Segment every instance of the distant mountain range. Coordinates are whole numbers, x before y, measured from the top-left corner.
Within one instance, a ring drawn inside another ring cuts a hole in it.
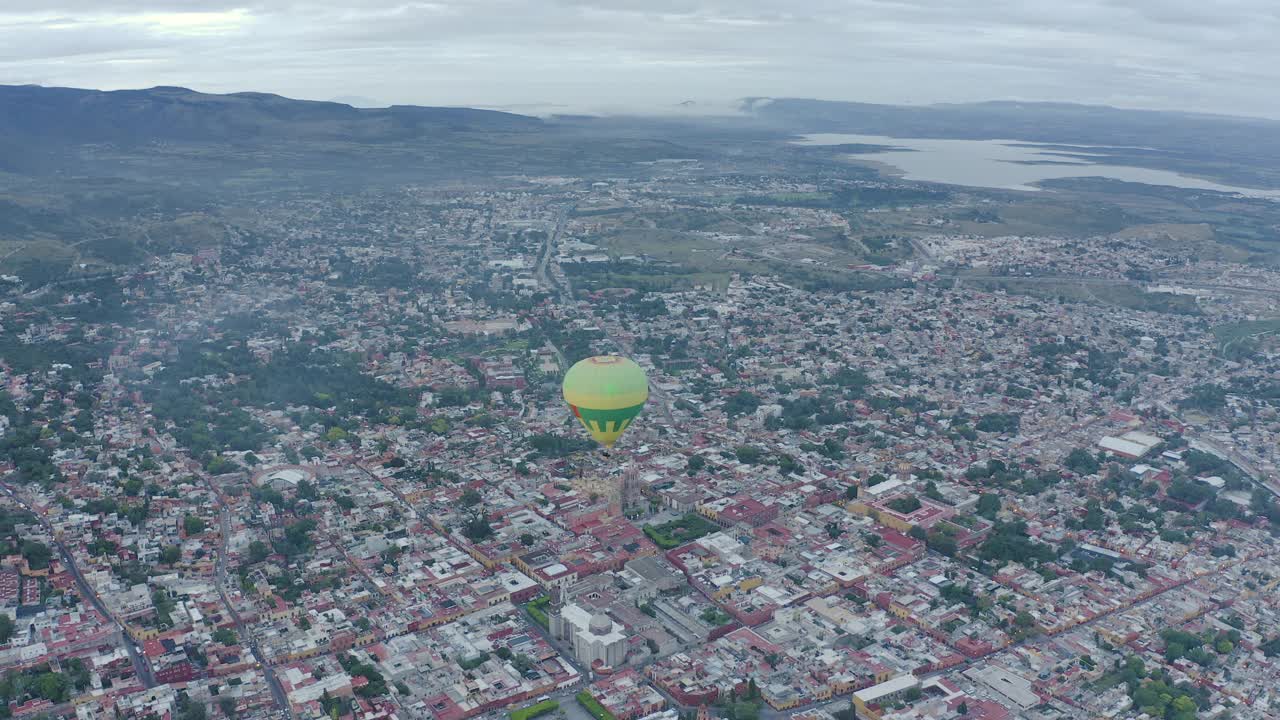
[[[902,106],[792,98],[746,98],[741,105],[743,111],[765,122],[808,128],[808,132],[854,132],[872,134],[892,133],[902,137],[938,137],[980,139],[1009,138],[1053,142],[1103,143],[1099,135],[1120,139],[1133,146],[1143,146],[1154,136],[1158,138],[1172,132],[1203,138],[1234,134],[1280,134],[1280,121],[1219,115],[1124,109],[1107,106],[1038,102],[993,101],[975,103]]]
[[[179,87],[157,87],[141,90],[105,91],[27,86],[0,86],[0,137],[87,143],[144,143],[164,140],[238,143],[272,139],[371,142],[403,141],[448,132],[525,132],[539,129],[543,123],[535,118],[503,112],[462,108],[404,106],[365,109],[339,103],[296,100],[265,93],[206,94]]]
[[[168,143],[184,147],[186,160],[212,172],[226,166],[309,169],[351,166],[368,170],[372,179],[387,168],[409,162],[448,173],[460,168],[489,172],[558,172],[666,157],[684,157],[766,139],[782,140],[793,134],[832,132],[909,137],[1016,140],[1046,144],[1107,146],[1102,152],[1114,163],[1165,168],[1257,187],[1280,187],[1280,121],[1199,114],[1131,110],[1060,103],[990,102],[954,105],[898,106],[792,98],[746,98],[735,114],[691,113],[692,100],[667,108],[668,114],[601,117],[554,115],[546,120],[501,110],[407,106],[361,109],[344,103],[297,100],[266,93],[206,94],[177,86],[115,91],[0,85],[0,170],[20,174],[116,173],[102,164],[123,158],[132,164],[132,178],[146,180],[169,169],[187,173],[192,165],[178,167],[169,155],[140,163],[136,152]],[[126,152],[113,157],[84,149],[104,145]],[[203,147],[225,150],[205,157],[194,154]]]

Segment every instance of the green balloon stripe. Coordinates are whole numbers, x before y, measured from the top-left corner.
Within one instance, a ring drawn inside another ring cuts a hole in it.
[[[591,409],[577,406],[577,414],[587,427],[598,432],[619,432],[625,429],[643,408],[643,403],[629,407],[609,410]]]

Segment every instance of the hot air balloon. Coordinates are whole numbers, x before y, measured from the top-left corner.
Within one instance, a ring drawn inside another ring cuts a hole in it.
[[[572,411],[595,440],[606,447],[611,447],[641,411],[648,397],[648,383],[643,369],[630,359],[618,356],[596,356],[579,361],[568,370],[563,381],[563,396]]]

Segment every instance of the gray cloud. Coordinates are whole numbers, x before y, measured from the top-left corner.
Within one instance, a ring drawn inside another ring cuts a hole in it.
[[[0,0],[0,81],[112,88],[176,83],[214,92],[254,89],[313,99],[358,93],[390,103],[502,105],[548,103],[582,110],[665,108],[687,98],[721,105],[748,94],[913,103],[1006,99],[1077,101],[1280,117],[1280,46],[1280,4],[1270,0],[1002,0],[812,0],[802,3],[773,0],[370,0],[357,4],[331,0],[46,0],[41,4]]]

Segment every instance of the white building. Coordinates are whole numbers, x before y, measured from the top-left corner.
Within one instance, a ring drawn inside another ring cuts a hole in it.
[[[623,627],[603,613],[591,613],[576,604],[568,603],[556,613],[553,609],[550,618],[551,631],[556,637],[570,642],[575,656],[589,666],[597,660],[608,666],[617,667],[625,662],[627,651],[627,638]]]

